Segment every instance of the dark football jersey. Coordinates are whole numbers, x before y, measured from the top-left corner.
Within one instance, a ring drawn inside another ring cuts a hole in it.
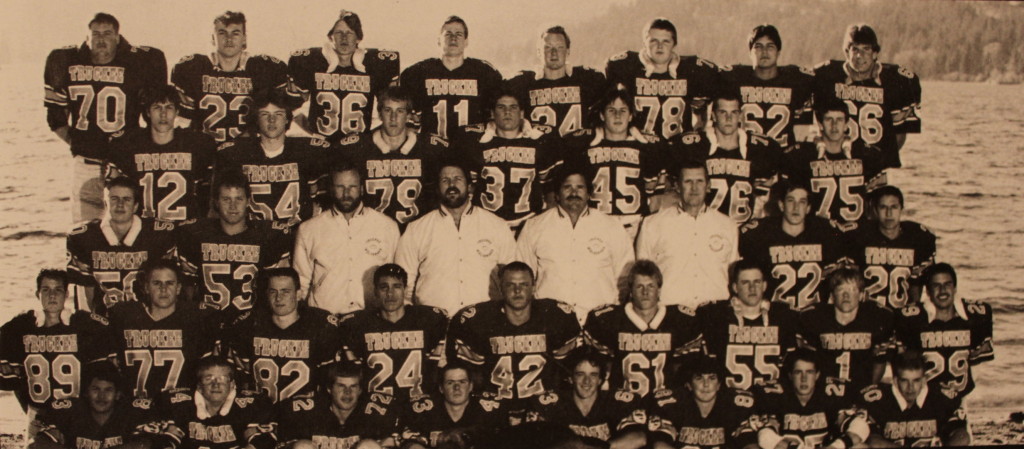
[[[57,400],[78,397],[82,392],[81,380],[82,368],[89,362],[112,357],[114,352],[108,333],[108,321],[99,315],[79,311],[69,316],[62,315],[62,323],[49,327],[41,327],[42,318],[37,319],[40,309],[16,316],[0,328],[0,362],[3,366],[4,379],[3,388],[14,390],[23,406],[27,403],[41,408],[51,399]]]
[[[168,439],[171,446],[183,449],[230,449],[251,445],[258,449],[272,449],[276,443],[275,434],[276,421],[273,406],[265,397],[252,391],[236,390],[235,394],[229,397],[231,404],[224,404],[228,409],[226,413],[222,407],[221,412],[210,416],[205,406],[205,402],[200,393],[189,389],[181,388],[165,392],[160,399],[158,417],[147,425],[140,427],[140,431]]]
[[[520,135],[513,138],[503,138],[498,136],[493,122],[463,127],[453,141],[453,145],[461,154],[462,160],[469,164],[471,181],[477,184],[479,193],[475,201],[485,209],[506,220],[510,227],[519,227],[527,219],[544,209],[544,192],[556,169],[563,161],[563,155],[553,139],[551,126],[533,124],[525,120]]]
[[[247,229],[239,234],[229,235],[224,232],[218,219],[211,218],[201,220],[180,228],[177,236],[176,253],[183,273],[198,283],[196,300],[200,302],[202,308],[208,308],[220,311],[221,323],[231,322],[238,313],[251,309],[253,304],[255,283],[262,269],[282,266],[289,259],[294,237],[286,223],[261,220],[249,221]]]
[[[537,414],[536,419],[566,426],[589,444],[600,447],[611,439],[626,431],[634,430],[645,431],[647,411],[641,399],[638,395],[622,390],[615,391],[597,390],[596,398],[588,414],[584,415],[575,403],[572,391],[556,391],[552,390],[529,399],[529,411]]]
[[[383,318],[379,309],[365,309],[346,314],[341,320],[342,347],[348,360],[365,366],[373,375],[368,382],[368,390],[385,393],[394,396],[403,403],[437,390],[436,368],[443,354],[448,320],[444,309],[419,305],[404,305],[405,312],[401,319],[393,323]]]
[[[850,119],[848,123],[847,134],[854,141],[861,140],[866,144],[880,147],[885,160],[885,167],[901,167],[897,144],[896,133],[919,133],[921,126],[917,112],[921,98],[921,90],[919,78],[908,69],[892,64],[878,64],[874,77],[860,81],[852,81],[846,69],[844,61],[830,60],[815,66],[814,94],[815,102],[844,101],[848,107]]]
[[[271,314],[262,308],[251,314],[247,314],[226,327],[225,338],[231,358],[235,360],[246,378],[241,384],[252,385],[254,390],[264,392],[272,402],[283,401],[298,393],[315,388],[318,378],[319,368],[336,361],[340,346],[340,336],[338,332],[338,319],[324,310],[300,305],[298,320],[283,330],[273,322]]]
[[[742,258],[756,261],[768,275],[768,290],[773,301],[784,301],[797,311],[803,310],[813,304],[827,300],[828,296],[824,274],[831,271],[833,267],[847,257],[839,232],[831,223],[817,217],[809,216],[805,218],[805,228],[798,236],[792,236],[782,230],[782,217],[769,217],[744,229],[740,237],[739,251]]]
[[[590,110],[607,89],[607,82],[604,75],[592,69],[581,66],[571,67],[566,66],[567,76],[554,80],[545,78],[543,71],[522,71],[507,82],[523,97],[528,98],[529,102],[524,109],[525,117],[532,122],[547,125],[558,131],[559,136],[565,136],[583,128],[592,126]]]
[[[813,118],[811,97],[814,72],[810,69],[793,65],[779,66],[777,76],[767,81],[757,77],[753,68],[748,65],[721,66],[722,75],[730,89],[739,94],[744,127],[753,133],[766,136],[776,141],[782,149],[797,143],[797,137],[794,132],[794,125],[811,125]]]
[[[145,260],[169,257],[174,245],[174,223],[136,218],[124,240],[120,242],[108,223],[99,218],[82,224],[70,231],[67,239],[68,271],[71,281],[79,285],[96,287],[95,295],[102,297],[102,301],[94,301],[97,313],[105,315],[110,307],[121,301],[136,301],[143,293],[135,282],[142,264]],[[88,305],[79,303],[77,309],[87,309]]]
[[[823,142],[802,142],[783,153],[782,172],[788,179],[810,187],[810,197],[813,214],[823,218],[837,221],[848,228],[851,224],[862,220],[867,204],[867,193],[885,182],[885,177],[881,175],[884,168],[882,152],[878,147],[865,145],[862,141],[846,141],[843,145],[843,151],[839,154],[831,154],[826,151]]]
[[[862,268],[867,282],[865,289],[866,294],[881,305],[896,309],[908,305],[910,282],[916,282],[924,269],[934,263],[936,251],[936,236],[923,225],[910,221],[902,221],[900,225],[900,235],[895,239],[890,239],[882,234],[877,222],[866,222],[850,233],[847,241],[850,248],[849,253],[855,264]]]
[[[465,58],[462,64],[453,70],[447,69],[439,58],[430,58],[417,63],[405,69],[401,75],[400,84],[411,92],[416,111],[420,114],[420,132],[436,134],[444,138],[451,138],[457,129],[464,126],[486,122],[491,114],[488,105],[502,81],[502,75],[486,61],[473,58]]]
[[[83,399],[63,399],[50,401],[37,416],[41,427],[36,438],[55,443],[67,448],[82,449],[107,449],[128,443],[137,433],[136,427],[150,422],[153,417],[155,405],[151,399],[126,399],[114,404],[112,412],[106,422],[101,425],[91,418],[91,410],[87,400]]]
[[[752,134],[748,131],[741,131],[739,148],[727,150],[718,146],[716,134],[711,131],[706,133],[686,133],[673,140],[669,152],[676,162],[686,160],[705,163],[708,171],[710,188],[706,202],[710,207],[728,216],[738,223],[744,223],[755,217],[756,197],[765,197],[779,170],[782,152],[776,142],[763,136]]]
[[[213,352],[215,340],[219,335],[216,322],[209,311],[201,311],[189,303],[179,300],[174,313],[158,321],[153,319],[145,305],[140,302],[129,302],[117,305],[110,310],[110,330],[116,349],[118,362],[131,387],[133,396],[137,398],[154,398],[159,392],[191,385],[194,379],[195,365],[202,357]]]
[[[290,57],[288,67],[294,89],[309,101],[309,131],[335,142],[344,136],[361,133],[370,129],[377,95],[399,75],[400,57],[398,51],[380,50],[371,48],[359,49],[352,56],[352,66],[340,67],[337,53],[331,47],[313,47],[293,52]]]
[[[418,399],[405,406],[399,420],[399,438],[401,443],[410,442],[418,442],[429,447],[440,447],[448,439],[450,434],[458,433],[463,434],[474,443],[479,444],[490,439],[498,430],[507,426],[508,412],[504,407],[504,403],[491,399],[471,396],[461,418],[457,422],[447,413],[442,396],[430,395]]]
[[[931,303],[911,304],[901,309],[896,315],[895,332],[899,347],[921,351],[927,363],[925,375],[932,388],[954,399],[960,400],[972,391],[975,385],[971,366],[994,359],[992,332],[992,309],[986,302],[957,299],[956,314],[950,321],[941,321],[934,319],[934,307]]]
[[[480,367],[485,379],[481,391],[492,392],[497,400],[526,398],[542,393],[555,385],[559,375],[552,361],[564,359],[578,345],[581,329],[571,306],[563,302],[549,299],[533,299],[531,305],[530,320],[516,327],[506,317],[503,303],[496,301],[484,302],[461,309],[452,319],[448,329],[447,342],[448,360],[458,358]]]
[[[588,315],[584,329],[586,342],[603,354],[612,359],[609,384],[612,389],[620,389],[644,397],[655,391],[665,388],[667,380],[675,379],[680,363],[701,351],[702,335],[693,309],[679,305],[661,306],[649,324],[635,312],[631,303],[623,305],[606,305],[591,311]]]
[[[112,140],[109,163],[108,178],[121,174],[137,182],[142,195],[142,201],[140,215],[144,218],[156,218],[161,220],[179,222],[206,216],[209,202],[209,185],[216,147],[212,138],[195,130],[175,129],[173,140],[165,145],[154,144],[149,129],[132,130]]]
[[[666,169],[665,141],[655,136],[642,134],[635,128],[631,128],[629,139],[621,141],[612,141],[607,139],[602,128],[580,130],[565,138],[563,145],[566,149],[565,166],[580,169],[591,180],[590,205],[604,213],[615,216],[649,215],[649,197],[664,191],[666,185],[658,183]]]
[[[715,98],[724,86],[718,67],[714,63],[695,56],[682,56],[670,65],[669,70],[663,73],[653,73],[654,67],[645,62],[643,57],[636,52],[628,51],[611,57],[607,63],[605,70],[609,85],[613,87],[620,86],[625,89],[634,97],[636,112],[634,120],[644,133],[657,135],[664,139],[668,139],[678,134],[703,128],[704,111],[710,99]]]
[[[819,303],[800,313],[797,333],[800,343],[817,351],[821,362],[820,372],[826,381],[833,380],[836,385],[835,391],[837,396],[856,395],[858,391],[872,383],[874,364],[888,361],[893,342],[893,313],[870,301],[864,301],[859,306],[855,319],[843,326],[835,320],[835,305],[827,303]]]
[[[277,403],[277,414],[279,423],[278,432],[278,440],[283,443],[293,442],[297,440],[311,440],[318,449],[351,449],[363,438],[382,439],[390,437],[396,433],[399,413],[393,397],[380,393],[369,393],[363,395],[343,425],[339,421],[331,409],[332,405],[330,398],[308,392]]]
[[[176,64],[171,73],[171,82],[182,95],[182,116],[191,120],[190,128],[210,135],[218,142],[231,140],[248,131],[251,124],[245,122],[253,103],[252,96],[255,92],[273,89],[286,90],[289,82],[288,68],[280,59],[265,55],[253,55],[243,52],[238,63],[238,71],[222,71],[217,53],[187,55]]]
[[[725,367],[724,386],[749,391],[753,385],[762,385],[778,381],[784,358],[796,347],[796,330],[798,315],[786,303],[778,301],[762,302],[760,317],[752,319],[738,317],[731,300],[721,300],[705,304],[698,308],[696,322],[700,323],[708,355]]]
[[[358,166],[365,169],[363,203],[396,220],[402,228],[407,224],[435,207],[435,186],[433,182],[438,169],[437,165],[443,153],[448,147],[448,142],[439,136],[424,134],[418,135],[410,129],[407,133],[405,144],[392,152],[382,138],[380,129],[369,133],[344,137],[339,143],[339,152]]]
[[[163,52],[155,48],[131,45],[122,36],[113,60],[107,64],[92,64],[89,47],[84,43],[80,47],[70,46],[53,50],[47,58],[44,75],[45,87],[45,103],[49,127],[54,130],[66,126],[70,126],[69,134],[72,154],[98,160],[107,159],[109,137],[120,130],[138,128],[142,111],[140,98],[143,89],[165,85],[167,78],[167,64]]]
[[[264,151],[258,138],[237,139],[223,144],[217,150],[215,172],[240,171],[247,177],[252,192],[249,208],[252,219],[271,220],[288,220],[293,223],[313,217],[314,211],[314,201],[320,190],[320,179],[325,175],[328,168],[324,162],[331,155],[330,144],[319,138],[286,137],[283,153],[269,158]]]
[[[757,441],[757,423],[754,394],[741,390],[734,390],[723,387],[718,392],[713,408],[707,416],[702,416],[695,399],[689,389],[667,390],[658,391],[653,399],[653,416],[648,421],[650,436],[656,440],[672,442],[681,447],[694,447],[702,449],[722,448],[726,447],[741,448]]]
[[[844,431],[859,411],[854,406],[853,398],[844,398],[828,394],[827,386],[823,387],[823,383],[820,379],[817,387],[806,404],[802,404],[794,392],[784,389],[778,384],[766,386],[755,391],[755,395],[764,426],[771,429],[780,436],[791,439],[796,438],[802,443],[802,447],[809,449],[821,448],[844,436]]]
[[[872,433],[876,433],[899,446],[910,447],[941,446],[942,440],[948,438],[956,429],[966,429],[968,424],[964,410],[937,390],[929,388],[922,405],[916,403],[908,405],[905,411],[893,392],[894,387],[888,384],[878,384],[866,389],[861,393],[859,405],[867,411],[869,424],[872,428]]]

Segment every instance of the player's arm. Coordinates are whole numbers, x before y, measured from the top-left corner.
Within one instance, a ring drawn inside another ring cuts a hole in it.
[[[291,264],[298,274],[299,278],[297,297],[304,300],[307,299],[311,288],[313,267],[314,263],[311,253],[313,246],[313,240],[311,235],[313,231],[309,225],[309,222],[299,224],[297,228]]]
[[[944,446],[965,447],[971,445],[971,436],[967,428],[967,423],[965,419],[963,408],[957,408],[947,422],[943,424],[942,431],[943,435],[941,439]]]
[[[293,119],[293,124],[298,126],[309,134],[314,134],[316,130],[312,130],[308,118],[311,99],[311,90],[315,87],[311,84],[313,76],[309,68],[305,66],[305,60],[314,49],[302,49],[292,53],[288,62],[288,69],[290,80],[288,87],[288,94],[295,99],[295,103],[302,105],[294,110]]]
[[[423,252],[425,235],[426,229],[421,229],[426,225],[421,221],[415,221],[410,224],[405,233],[399,238],[395,254],[395,263],[401,266],[408,273],[408,281],[406,291],[406,303],[416,304],[414,292],[419,273],[420,266],[424,257]]]
[[[50,53],[45,64],[44,79],[45,94],[44,101],[47,112],[47,122],[50,129],[64,142],[71,144],[69,120],[70,116],[66,75],[67,59],[67,49],[59,49]]]

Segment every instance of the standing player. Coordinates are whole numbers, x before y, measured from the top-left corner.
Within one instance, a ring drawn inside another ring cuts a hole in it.
[[[916,75],[909,70],[898,65],[879,63],[877,59],[881,48],[874,30],[866,24],[854,24],[846,29],[843,41],[845,61],[833,60],[824,62],[815,67],[814,93],[815,103],[834,101],[846,102],[850,116],[847,133],[852,141],[862,140],[865,144],[878,146],[882,150],[885,167],[901,167],[899,152],[908,133],[919,133],[921,125],[917,112],[921,98],[920,82]]]
[[[512,262],[502,267],[499,274],[503,301],[486,301],[462,309],[453,318],[449,327],[447,339],[450,343],[447,349],[449,360],[460,359],[478,367],[486,380],[482,390],[492,394],[496,400],[523,399],[540,394],[555,384],[558,375],[555,361],[563,359],[578,345],[580,334],[580,327],[571,307],[565,303],[549,299],[534,299],[534,276],[530,267],[521,262]]]
[[[425,134],[436,134],[444,138],[450,138],[458,128],[487,121],[488,115],[487,105],[494,101],[493,97],[502,80],[501,74],[486,61],[464,56],[468,43],[468,27],[465,21],[457,16],[450,16],[444,21],[438,41],[442,51],[442,57],[426,59],[407,68],[401,73],[400,84],[412,93],[414,104],[420,118],[420,133]]]
[[[367,386],[368,391],[384,393],[397,398],[398,402],[405,403],[436,391],[437,384],[435,373],[443,355],[448,318],[443,309],[421,305],[405,304],[408,276],[404,269],[395,264],[385,264],[376,269],[373,276],[373,284],[378,306],[353,312],[343,317],[341,321],[342,348],[348,361],[360,365],[374,373]]]
[[[293,52],[288,64],[293,90],[300,94],[306,103],[296,118],[299,125],[308,132],[326,139],[331,142],[337,142],[344,137],[361,133],[371,128],[375,97],[399,75],[399,52],[358,47],[364,36],[360,18],[356,13],[342,9],[338,18],[327,34],[330,41],[322,47],[314,47]]]
[[[972,366],[994,359],[992,336],[992,307],[985,302],[966,300],[957,295],[955,270],[949,264],[939,263],[928,267],[922,276],[927,293],[919,304],[906,305],[896,316],[896,337],[899,348],[921,351],[927,365],[925,377],[930,386],[959,402],[972,391],[975,385]]]
[[[74,158],[74,168],[71,200],[73,221],[91,220],[100,216],[102,204],[101,163],[111,155],[108,146],[109,137],[118,131],[137,128],[141,111],[139,98],[146,87],[165,85],[167,78],[167,65],[163,52],[155,48],[130,45],[119,33],[119,22],[111,14],[99,13],[89,23],[90,36],[80,47],[70,46],[54,50],[48,56],[45,67],[45,102],[48,126],[56,135],[69,144]]]
[[[740,240],[740,253],[744,259],[749,259],[758,262],[763,270],[771,275],[768,287],[773,301],[784,301],[794,309],[799,311],[821,301],[821,281],[844,260],[845,256],[839,233],[830,223],[819,217],[809,216],[810,206],[807,186],[786,182],[778,184],[775,190],[780,199],[777,204],[782,213],[782,217],[768,217],[745,228]]]
[[[776,141],[782,149],[786,149],[800,141],[806,140],[812,120],[811,111],[811,91],[814,74],[812,70],[794,65],[778,66],[778,60],[782,47],[782,40],[777,28],[767,23],[753,27],[748,40],[748,48],[752,65],[722,66],[722,75],[730,88],[739,93],[742,104],[742,125],[754,134],[763,135]]]
[[[174,245],[173,232],[175,225],[169,222],[140,218],[135,213],[138,208],[138,189],[134,183],[125,177],[108,180],[104,193],[105,217],[81,224],[70,231],[67,239],[68,273],[72,283],[83,287],[83,297],[77,298],[76,309],[92,311],[105,316],[108,309],[118,302],[136,300],[140,292],[136,290],[135,280],[139,269],[146,260],[169,257]]]
[[[316,138],[286,137],[285,134],[292,120],[292,113],[288,108],[288,99],[282,91],[261,91],[255,95],[249,117],[256,131],[255,136],[224,143],[218,149],[215,168],[218,176],[227,171],[241,171],[247,178],[251,192],[249,208],[253,216],[265,220],[287,220],[292,226],[302,220],[308,219],[314,215],[314,200],[320,192],[319,182],[325,171],[323,161],[330,155],[328,142]]]
[[[765,273],[758,263],[743,258],[730,268],[732,298],[706,304],[697,309],[697,323],[701,324],[706,351],[710,357],[725,367],[726,373],[725,383],[727,387],[750,391],[753,386],[778,382],[784,358],[796,348],[795,332],[798,321],[798,315],[785,302],[765,300]]]
[[[703,342],[701,332],[693,309],[680,305],[666,306],[659,303],[662,284],[662,275],[656,264],[648,260],[639,260],[631,267],[629,275],[630,289],[629,302],[621,305],[606,305],[591,311],[587,318],[584,330],[586,342],[599,352],[611,358],[613,368],[609,382],[610,388],[622,390],[644,398],[666,387],[667,383],[676,378],[680,367],[700,352]]]
[[[524,112],[530,121],[552,127],[563,137],[583,128],[591,126],[589,112],[592,106],[606,89],[606,80],[604,75],[592,69],[581,66],[574,67],[567,64],[570,51],[570,39],[565,29],[561,26],[552,26],[542,33],[538,50],[543,62],[542,68],[537,71],[523,71],[510,80],[509,84],[520,93],[520,98],[529,98],[529,103],[524,105]]]
[[[866,289],[867,296],[882,305],[895,309],[919,302],[922,288],[920,274],[935,261],[936,249],[936,236],[922,224],[902,219],[904,208],[904,196],[899,188],[890,185],[881,187],[871,193],[871,203],[877,222],[866,222],[852,233],[849,240],[850,254],[855,264],[864,269],[864,275],[869,283]]]
[[[629,51],[610,57],[605,70],[609,85],[626,89],[635,98],[635,108],[644,133],[651,134],[667,139],[684,132],[703,129],[705,112],[708,101],[719,96],[722,82],[717,66],[711,62],[695,56],[680,56],[674,52],[678,42],[676,28],[671,22],[663,18],[656,18],[646,25],[643,31],[643,50],[639,52]]]
[[[247,29],[246,16],[241,12],[227,11],[213,20],[213,39],[216,49],[209,54],[194,54],[183,57],[174,67],[171,74],[171,82],[182,95],[182,117],[187,120],[191,129],[204,132],[220,142],[231,140],[246,133],[251,122],[247,121],[252,103],[251,95],[257,91],[274,89],[282,91],[287,90],[289,81],[287,66],[277,58],[265,55],[250,55],[247,51]]]
[[[178,92],[171,86],[167,85],[147,90],[143,97],[143,117],[149,125],[148,129],[131,130],[111,142],[112,153],[108,164],[107,179],[123,175],[136,182],[142,190],[141,216],[179,223],[189,220],[207,216],[209,201],[209,185],[216,146],[212,138],[194,130],[174,128],[174,123],[179,111],[180,103]]]

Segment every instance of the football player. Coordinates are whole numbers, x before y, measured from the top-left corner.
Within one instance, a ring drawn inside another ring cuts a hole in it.
[[[247,121],[252,103],[252,94],[262,90],[276,89],[283,91],[288,88],[288,69],[284,62],[274,57],[265,55],[252,55],[247,52],[247,22],[243,12],[227,11],[214,19],[212,40],[215,46],[214,51],[208,54],[197,53],[185,56],[175,65],[171,73],[171,82],[181,94],[182,101],[181,116],[190,128],[210,135],[218,142],[228,141],[246,133],[251,122]]]
[[[255,132],[252,137],[232,140],[220,146],[216,154],[215,170],[218,176],[223,172],[240,171],[247,177],[251,192],[249,209],[253,217],[264,220],[287,220],[291,226],[314,215],[314,201],[321,192],[320,180],[325,174],[323,160],[330,156],[330,144],[318,138],[286,137],[285,134],[292,120],[292,113],[288,108],[286,95],[279,91],[270,90],[258,92],[254,95],[249,117]]]
[[[443,355],[448,318],[444,310],[439,308],[405,303],[408,276],[404,269],[395,264],[384,264],[375,270],[373,276],[374,291],[377,304],[373,307],[351,313],[341,318],[342,349],[349,361],[363,366],[374,374],[367,384],[368,391],[385,393],[395,397],[402,404],[434,392],[437,385],[436,374],[438,365]]]
[[[486,443],[498,429],[505,427],[508,419],[505,404],[485,396],[481,397],[473,393],[475,386],[470,365],[458,360],[453,360],[446,364],[440,371],[439,395],[435,394],[418,398],[406,407],[399,421],[401,445],[402,449],[416,449],[454,447],[490,447]]]
[[[501,74],[486,61],[464,56],[469,36],[467,23],[459,16],[449,16],[444,22],[437,42],[442,50],[442,57],[422,60],[401,72],[400,84],[412,93],[413,103],[420,118],[420,132],[426,134],[436,134],[444,138],[450,138],[459,127],[486,122],[489,112],[486,106],[494,101],[493,97],[502,80]]]
[[[816,350],[821,364],[820,370],[837,397],[854,397],[862,389],[881,380],[891,349],[893,338],[893,313],[871,301],[865,301],[864,280],[858,269],[846,267],[835,270],[827,279],[831,298],[828,302],[818,303],[800,313],[797,337],[801,346]]]
[[[666,18],[656,18],[647,24],[643,31],[643,49],[639,52],[629,51],[610,57],[605,72],[610,85],[626,89],[634,97],[638,121],[643,132],[667,139],[684,132],[703,129],[705,110],[709,100],[719,96],[723,83],[718,68],[714,63],[695,56],[680,56],[674,51],[678,42],[676,27]]]
[[[927,294],[922,299],[921,303],[906,305],[896,316],[896,338],[899,349],[913,349],[921,352],[927,365],[925,379],[930,387],[959,402],[973,390],[975,385],[972,367],[994,359],[992,335],[992,307],[984,302],[964,299],[957,294],[957,275],[951,264],[939,263],[927,268],[922,276]]]
[[[292,90],[304,99],[305,103],[296,118],[297,124],[308,132],[335,143],[343,137],[361,133],[371,128],[375,97],[399,75],[399,52],[358,47],[364,36],[360,18],[356,13],[343,9],[327,34],[329,40],[322,46],[298,50],[291,54],[288,65],[292,81]]]
[[[872,192],[870,204],[876,220],[867,222],[851,233],[848,242],[850,256],[857,265],[863,268],[865,277],[870,281],[866,289],[867,296],[882,305],[895,309],[920,302],[922,287],[919,276],[929,266],[934,263],[936,251],[936,236],[925,226],[916,222],[902,219],[904,208],[904,196],[899,188],[888,184]]]
[[[701,331],[692,308],[680,305],[667,306],[660,303],[660,294],[663,281],[661,272],[656,264],[648,260],[638,260],[631,268],[628,276],[630,287],[629,302],[624,304],[606,305],[591,311],[587,318],[584,330],[585,341],[603,355],[611,358],[613,366],[609,382],[610,388],[622,390],[644,398],[659,390],[666,388],[667,382],[676,378],[679,368],[701,351],[703,342]]]
[[[590,68],[579,66],[574,67],[568,64],[571,41],[565,29],[561,26],[552,26],[541,34],[538,49],[543,65],[536,71],[522,71],[509,81],[510,86],[521,92],[520,97],[529,99],[529,103],[523,105],[525,115],[530,121],[552,127],[563,137],[583,128],[591,126],[590,109],[606,89],[606,80],[604,75]]]
[[[296,394],[314,389],[321,368],[336,361],[339,348],[338,318],[324,310],[308,305],[298,299],[298,274],[290,267],[267,269],[263,274],[266,291],[265,301],[250,314],[246,314],[229,326],[224,334],[232,359],[246,377],[239,381],[249,389],[265,392],[266,396],[273,402],[283,401]]]
[[[446,340],[451,343],[447,348],[447,360],[459,359],[478,367],[486,380],[481,390],[492,394],[495,400],[523,399],[540,394],[555,384],[558,374],[555,361],[564,359],[578,345],[581,329],[570,305],[556,300],[534,298],[534,275],[529,266],[521,262],[512,262],[502,267],[499,273],[500,287],[503,297],[502,301],[486,301],[461,309],[452,319]]]
[[[107,180],[104,192],[104,217],[81,224],[70,231],[67,239],[68,273],[72,283],[82,287],[80,295],[76,295],[76,309],[92,311],[105,316],[109,308],[121,301],[135,301],[141,292],[136,289],[135,281],[141,266],[146,260],[170,256],[174,244],[173,231],[175,227],[173,223],[150,219],[142,219],[137,215],[139,190],[135,183],[124,177]]]
[[[784,301],[798,312],[821,300],[822,281],[833,270],[846,261],[846,251],[840,239],[840,233],[831,223],[819,217],[809,215],[810,207],[809,191],[807,186],[791,182],[780,182],[774,189],[778,207],[782,213],[780,217],[769,217],[746,226],[740,239],[739,249],[742,257],[758,262],[764,271],[771,276],[768,287],[773,301]]]
[[[132,130],[113,139],[111,144],[112,152],[107,168],[107,180],[123,175],[135,181],[142,190],[141,216],[179,223],[206,216],[209,203],[209,184],[216,145],[212,138],[195,130],[174,128],[174,122],[180,107],[179,95],[173,86],[163,86],[145,91],[143,98],[143,117],[149,125],[148,129]]]
[[[729,299],[708,303],[698,308],[696,322],[701,324],[707,354],[726,368],[725,383],[727,387],[750,391],[753,386],[775,383],[779,380],[780,369],[784,359],[796,346],[795,334],[798,316],[787,303],[780,301],[769,301],[764,295],[766,288],[765,272],[758,262],[743,258],[730,267],[731,289],[734,295]]]
[[[108,144],[110,136],[119,131],[138,128],[141,113],[140,95],[145,88],[165,85],[167,78],[167,64],[163,52],[158,49],[144,46],[133,46],[119,34],[119,22],[114,16],[100,12],[89,23],[90,35],[81,46],[69,46],[54,50],[48,56],[45,67],[45,103],[49,128],[62,140],[69,144],[74,160],[71,201],[73,222],[99,218],[102,211],[102,192],[101,165],[110,155]]]
[[[748,47],[751,65],[722,66],[722,74],[730,88],[738,92],[742,101],[742,121],[745,128],[755,134],[766,136],[776,141],[781,148],[785,149],[807,138],[812,121],[811,110],[811,92],[814,71],[794,65],[779,66],[778,62],[782,47],[782,39],[776,27],[769,24],[760,24],[751,30],[748,40]]]
[[[843,41],[845,61],[835,60],[826,61],[815,67],[814,102],[842,101],[847,105],[850,118],[847,129],[848,136],[854,141],[861,140],[866,144],[878,146],[883,154],[885,167],[901,167],[899,152],[908,133],[919,133],[921,126],[917,112],[921,98],[920,80],[912,71],[898,65],[878,62],[878,56],[881,48],[874,30],[866,24],[853,24],[846,29]]]

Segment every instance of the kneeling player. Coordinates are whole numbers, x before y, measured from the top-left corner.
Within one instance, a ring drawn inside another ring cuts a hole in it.
[[[441,371],[440,395],[433,395],[416,399],[400,418],[402,447],[406,449],[419,449],[441,447],[467,447],[472,444],[479,444],[490,439],[495,431],[505,426],[508,420],[506,413],[500,402],[486,397],[481,397],[473,395],[474,383],[470,374],[471,366],[459,361],[451,361]]]

